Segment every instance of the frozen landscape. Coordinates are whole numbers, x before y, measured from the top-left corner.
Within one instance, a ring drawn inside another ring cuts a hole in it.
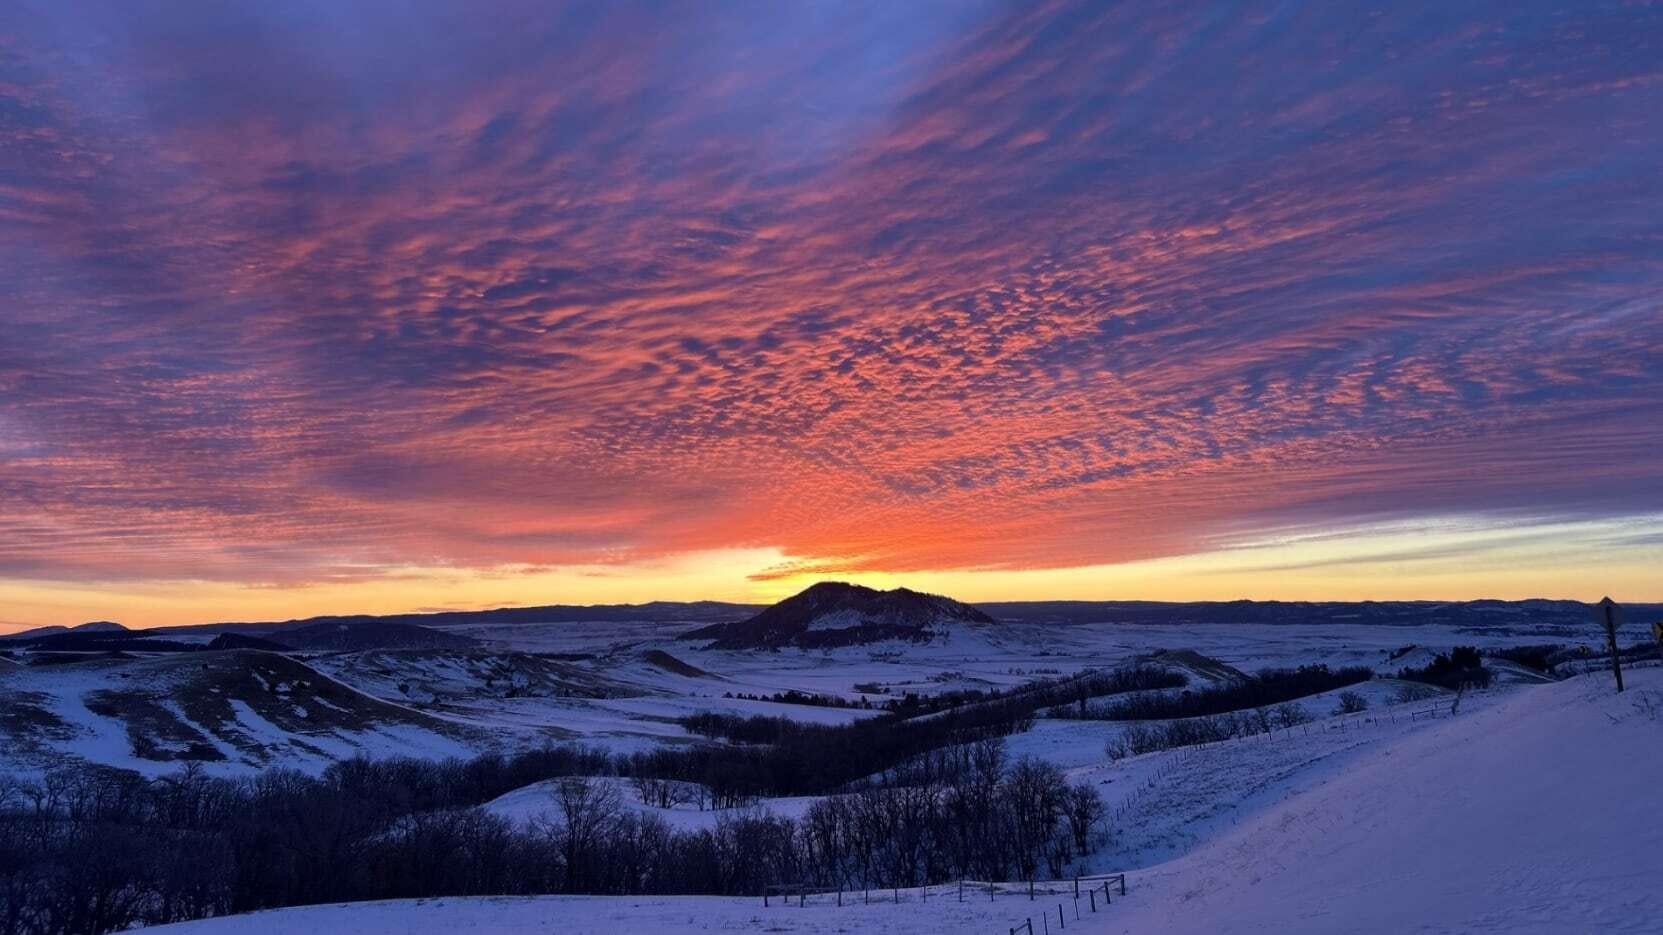
[[[1646,931],[1640,920],[1663,912],[1654,887],[1663,823],[1643,821],[1663,772],[1663,670],[1643,642],[1626,652],[1628,692],[1615,694],[1585,606],[1562,604],[1390,608],[1391,622],[1335,622],[1336,607],[1253,605],[1219,621],[1127,620],[1125,607],[992,606],[985,616],[953,602],[920,604],[919,616],[864,602],[914,597],[825,584],[770,609],[736,608],[733,621],[641,620],[597,640],[597,623],[576,619],[511,623],[452,619],[436,627],[368,621],[183,628],[161,633],[32,634],[5,641],[2,804],[23,815],[70,770],[112,767],[168,784],[181,774],[249,781],[281,768],[328,780],[342,761],[436,762],[531,755],[557,744],[621,764],[583,780],[583,808],[606,808],[667,833],[720,840],[742,822],[786,820],[806,834],[817,808],[862,790],[925,783],[939,800],[954,788],[906,771],[914,756],[939,756],[974,713],[1027,698],[1021,716],[992,728],[1005,764],[1038,763],[1100,802],[1076,848],[996,880],[923,869],[929,888],[876,871],[764,871],[733,896],[459,896],[277,909],[179,924],[176,931],[242,933],[309,931],[611,931],[1002,932],[1027,920],[1106,932]],[[631,757],[753,744],[727,732],[759,724],[837,730],[864,723],[911,725],[927,751],[801,795],[733,794],[693,779],[652,783],[627,776]],[[516,834],[554,838],[582,816],[571,810],[571,779],[554,766],[475,802],[478,813]],[[1473,647],[1483,681],[1440,686],[1431,673],[1459,647]],[[1124,873],[1127,895],[1098,907],[1092,879]],[[352,648],[295,648],[323,627]],[[1141,617],[1224,614],[1216,608],[1154,607]],[[1166,737],[1166,726],[1222,726],[1221,735]],[[1319,682],[1275,689],[1296,672],[1321,672]],[[207,648],[230,633],[262,648]],[[1107,673],[1139,673],[1137,684],[1103,682]],[[1076,905],[1074,878],[1088,887]]]
[[[1618,697],[1598,674],[1548,685],[1514,687],[1480,699],[1465,714],[1401,725],[1380,724],[1224,744],[1184,759],[1169,772],[1156,763],[1073,767],[1088,775],[1134,782],[1141,773],[1154,776],[1140,794],[1138,812],[1186,809],[1170,859],[1125,856],[1129,895],[1084,915],[1068,887],[1053,887],[1031,901],[1020,886],[999,887],[992,899],[974,888],[961,902],[954,887],[879,895],[873,905],[851,892],[842,907],[822,893],[801,907],[751,898],[633,897],[459,898],[309,907],[164,927],[158,931],[255,935],[308,931],[348,931],[384,935],[444,930],[512,933],[641,931],[913,933],[1000,932],[1063,906],[1065,922],[1079,932],[1178,932],[1384,933],[1410,931],[1531,933],[1654,932],[1663,902],[1655,883],[1663,841],[1663,823],[1651,819],[1663,766],[1663,669],[1633,671],[1628,694]],[[1409,713],[1376,711],[1368,721]]]
[[[368,933],[962,935],[1663,935],[1663,0],[1401,0],[1394,2],[1007,0],[488,0],[6,0],[0,3],[0,935]]]

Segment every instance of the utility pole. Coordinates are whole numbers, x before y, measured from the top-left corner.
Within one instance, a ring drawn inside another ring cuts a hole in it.
[[[1622,693],[1624,688],[1619,658],[1616,634],[1621,622],[1621,608],[1607,595],[1594,608],[1595,619],[1604,627],[1614,676],[1618,693]]]

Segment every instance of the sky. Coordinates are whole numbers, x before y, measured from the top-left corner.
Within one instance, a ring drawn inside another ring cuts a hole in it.
[[[485,3],[10,0],[0,23],[0,629],[103,618],[141,625],[331,613],[701,598],[770,601],[822,577],[919,587],[965,598],[1663,598],[1663,5],[1643,2],[1301,3]]]

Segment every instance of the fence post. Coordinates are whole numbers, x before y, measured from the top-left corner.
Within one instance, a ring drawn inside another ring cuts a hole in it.
[[[765,908],[769,906],[769,887],[765,886],[764,893],[764,902]]]
[[[1043,935],[1049,935],[1048,917],[1048,913],[1042,915],[1042,925]]]
[[[1079,893],[1079,878],[1078,874],[1073,882],[1074,898],[1078,899]]]
[[[1124,872],[1119,875],[1119,886],[1122,897],[1126,896],[1126,882]]]
[[[1096,912],[1095,897],[1095,888],[1089,891],[1091,911],[1094,913]]]
[[[1062,904],[1059,903],[1058,907],[1059,923],[1060,928],[1066,929],[1066,924]]]
[[[958,900],[961,904],[963,902],[964,884],[962,878],[958,884]]]
[[[1103,883],[1103,886],[1105,894],[1105,905],[1112,905],[1112,900],[1110,890],[1110,883],[1106,878]]]
[[[1031,877],[1029,881],[1029,893],[1031,902],[1034,898],[1034,882]]]

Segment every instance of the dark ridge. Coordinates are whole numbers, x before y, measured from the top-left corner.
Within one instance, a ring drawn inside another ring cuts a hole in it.
[[[1590,604],[1568,600],[1532,599],[1528,600],[1311,602],[1245,601],[1174,603],[1147,601],[1038,601],[981,603],[974,607],[1002,624],[1044,623],[1049,624],[1103,623],[1184,625],[1244,623],[1267,624],[1409,626],[1434,623],[1481,629],[1490,634],[1516,633],[1525,637],[1544,627],[1593,627]],[[235,632],[268,637],[317,625],[383,623],[435,627],[477,624],[524,624],[557,622],[682,622],[700,626],[682,637],[689,639],[716,639],[734,622],[756,617],[762,608],[753,605],[705,601],[583,606],[567,605],[388,615],[325,616],[284,621],[217,623],[122,631],[156,636]],[[1663,603],[1624,603],[1631,626],[1640,627],[1663,616]],[[15,645],[45,636],[81,632],[81,628],[51,626],[0,636],[0,642]],[[96,622],[87,626],[111,628],[121,625]]]
[[[374,620],[359,622],[324,623],[281,631],[282,642],[301,650],[340,652],[376,649],[464,649],[479,646],[478,641],[471,638],[414,625]]]
[[[712,640],[711,648],[726,649],[776,648],[786,646],[825,648],[897,639],[924,642],[937,635],[941,627],[950,623],[991,624],[996,622],[980,610],[945,597],[920,593],[903,588],[884,591],[841,582],[820,582],[746,620],[704,628],[685,634],[683,638]]]
[[[681,660],[667,652],[655,649],[646,651],[643,655],[643,660],[660,669],[688,677],[697,678],[708,678],[715,679],[720,677]]]
[[[1526,634],[1539,627],[1581,627],[1593,630],[1592,605],[1577,601],[1532,599],[1528,600],[1309,602],[1297,601],[1239,601],[1172,603],[1144,601],[1056,601],[983,603],[976,606],[1001,622],[1062,624],[1107,622],[1130,624],[1268,624],[1406,626],[1433,624],[1479,628],[1493,634],[1511,630]],[[1663,618],[1663,604],[1624,604],[1631,624]]]
[[[151,638],[142,631],[78,631],[73,630],[14,641],[14,645],[25,647],[35,652],[77,652],[81,653],[121,651],[163,653],[189,652],[202,648],[197,644],[172,640]]]
[[[222,633],[207,644],[206,648],[213,651],[230,650],[256,650],[272,652],[285,652],[292,651],[293,647],[283,643],[239,633]]]

